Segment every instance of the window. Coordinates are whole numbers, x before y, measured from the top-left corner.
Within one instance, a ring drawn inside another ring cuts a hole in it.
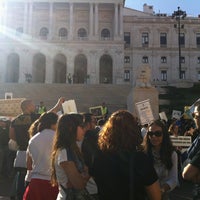
[[[180,43],[181,47],[185,47],[185,34],[184,33],[180,33]]]
[[[45,27],[44,27],[40,29],[40,38],[46,40],[49,32],[47,28]]]
[[[197,48],[200,48],[200,33],[196,33],[196,42]]]
[[[161,63],[167,63],[167,58],[164,56],[162,56],[161,59]]]
[[[87,37],[87,33],[85,29],[84,28],[80,28],[78,31],[78,38],[81,39],[86,39]]]
[[[197,60],[197,64],[200,64],[200,57],[198,57]]]
[[[18,27],[16,30],[16,36],[21,36],[23,32],[23,28],[22,27]]]
[[[130,63],[130,56],[125,56],[124,59],[124,63]]]
[[[130,32],[124,32],[124,38],[125,44],[125,48],[129,48],[130,46],[131,39],[130,38]]]
[[[110,31],[107,29],[103,29],[101,32],[101,39],[106,40],[110,39]]]
[[[200,71],[198,71],[198,81],[200,81]]]
[[[148,57],[147,56],[143,56],[142,61],[142,63],[148,63]]]
[[[67,39],[67,37],[68,33],[66,28],[60,28],[59,31],[59,35],[60,39]]]
[[[160,33],[160,47],[166,47],[167,45],[167,34],[165,33]]]
[[[161,80],[163,81],[167,81],[167,71],[165,70],[161,70]]]
[[[124,73],[124,81],[130,81],[130,71],[129,70],[125,70]]]
[[[185,62],[185,57],[180,57],[180,61],[183,65]]]
[[[148,33],[144,32],[146,33],[142,33],[142,46],[144,47],[148,47],[149,42],[149,38]]]
[[[181,79],[185,79],[186,78],[185,71],[181,71],[180,75],[181,77]]]

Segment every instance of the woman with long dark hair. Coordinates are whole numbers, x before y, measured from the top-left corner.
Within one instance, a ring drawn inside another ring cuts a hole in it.
[[[143,149],[146,154],[148,155],[152,162],[159,178],[160,185],[162,194],[162,199],[165,200],[169,199],[169,192],[171,191],[177,186],[178,182],[178,164],[177,153],[176,153],[174,148],[172,145],[168,131],[166,125],[160,120],[154,120],[148,127],[148,131],[146,135],[142,144]]]
[[[51,181],[53,186],[58,185],[59,187],[59,193],[56,200],[62,200],[66,199],[66,192],[68,188],[72,188],[77,191],[84,189],[89,178],[86,166],[84,164],[83,157],[78,146],[77,145],[77,141],[82,141],[85,133],[84,126],[84,119],[82,115],[78,114],[65,114],[59,119],[53,146],[53,150],[51,160],[52,172]]]

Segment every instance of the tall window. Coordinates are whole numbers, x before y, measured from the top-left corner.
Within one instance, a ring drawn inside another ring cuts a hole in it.
[[[124,59],[124,63],[130,63],[130,56],[125,56]]]
[[[196,42],[197,48],[200,48],[200,33],[196,33]]]
[[[164,56],[162,56],[161,59],[161,63],[167,63],[167,58]]]
[[[80,28],[78,31],[78,38],[81,39],[86,39],[87,37],[87,33],[85,29],[84,28]]]
[[[197,60],[197,64],[200,64],[200,57],[198,57]]]
[[[184,33],[180,33],[180,43],[181,47],[185,47],[185,34]]]
[[[145,33],[142,33],[142,46],[144,47],[148,47],[149,43],[149,36],[147,32],[143,32]]]
[[[181,71],[181,79],[186,79],[186,76],[185,71]]]
[[[125,44],[125,48],[129,48],[130,46],[131,41],[131,37],[130,32],[124,32],[124,38]]]
[[[167,81],[167,71],[165,70],[161,70],[161,80],[163,81]]]
[[[46,27],[44,27],[40,29],[40,38],[46,40],[48,35],[49,31]]]
[[[110,31],[107,29],[103,29],[101,32],[101,39],[106,40],[110,39]]]
[[[198,81],[200,81],[200,71],[198,71]]]
[[[167,33],[160,33],[160,47],[167,47]]]
[[[124,81],[130,81],[130,70],[125,70],[124,73]]]
[[[23,32],[23,28],[22,27],[18,27],[16,30],[16,36],[21,36]]]
[[[185,57],[182,56],[180,59],[181,63],[184,64],[185,62]]]
[[[68,33],[66,28],[60,28],[59,31],[59,35],[60,39],[67,39],[67,37]]]
[[[147,56],[143,56],[142,61],[142,63],[148,63],[149,61],[148,62],[148,57]]]

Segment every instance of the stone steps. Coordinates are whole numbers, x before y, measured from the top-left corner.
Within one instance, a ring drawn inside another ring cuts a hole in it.
[[[127,109],[127,96],[131,90],[131,86],[127,85],[116,85],[106,84],[98,85],[76,84],[51,84],[29,83],[6,83],[4,84],[0,84],[0,99],[5,99],[5,92],[13,93],[13,98],[24,98],[31,99],[38,105],[40,101],[44,101],[45,105],[49,108],[53,106],[56,102],[58,98],[62,96],[67,99],[65,100],[74,99],[76,103],[78,111],[81,112],[88,112],[89,107],[101,105],[102,101],[106,103],[109,109],[110,113],[116,110],[121,109]]]

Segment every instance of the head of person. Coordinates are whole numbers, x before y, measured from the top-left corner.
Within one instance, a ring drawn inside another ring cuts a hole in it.
[[[121,110],[117,111],[112,114],[104,125],[100,133],[98,141],[99,148],[103,151],[116,152],[127,151],[136,150],[137,147],[141,144],[140,127],[139,127],[137,119],[129,112],[125,110]]]
[[[179,132],[179,127],[177,123],[176,122],[172,122],[174,123],[170,123],[172,124],[170,125],[168,130],[171,135],[178,136]]]
[[[42,101],[40,101],[40,106],[44,106],[44,102]]]
[[[69,148],[75,145],[76,147],[76,142],[79,141],[83,140],[84,134],[85,133],[84,128],[85,120],[82,114],[64,114],[59,118],[57,127],[56,131],[55,140],[55,148]]]
[[[42,114],[38,120],[38,124],[37,126],[38,132],[40,132],[44,130],[45,129],[57,130],[56,129],[57,125],[58,115],[56,113],[50,112],[46,112]]]
[[[194,106],[194,111],[192,115],[197,129],[200,129],[200,102],[197,102]]]
[[[95,116],[93,114],[89,113],[83,113],[83,115],[85,119],[85,123],[84,128],[85,126],[85,131],[92,130],[94,130],[96,126],[97,121],[96,120]]]
[[[152,159],[153,161],[152,152],[154,150],[155,150],[160,153],[160,157],[162,162],[164,163],[167,168],[167,169],[171,169],[172,165],[171,156],[174,149],[171,142],[167,127],[161,120],[155,120],[149,124],[147,133],[145,137],[144,138],[142,145],[144,152],[146,152]]]
[[[36,111],[36,107],[33,101],[31,100],[23,100],[21,103],[21,109],[24,114],[31,114],[35,112]]]

